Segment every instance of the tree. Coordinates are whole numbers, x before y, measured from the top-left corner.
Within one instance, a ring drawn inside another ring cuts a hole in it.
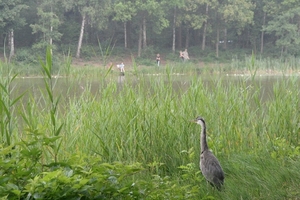
[[[135,2],[135,6],[137,10],[137,15],[136,15],[138,22],[139,31],[138,48],[138,57],[140,57],[142,48],[144,48],[143,49],[147,47],[147,23],[148,21],[152,21],[154,25],[153,28],[154,32],[159,33],[166,27],[168,27],[169,23],[169,22],[165,17],[165,13],[163,8],[165,3],[164,1],[158,2],[155,0],[136,0]]]
[[[209,24],[209,10],[216,7],[218,4],[217,0],[207,0],[209,1],[205,1],[205,11],[203,26],[202,44],[201,50],[202,49],[204,52],[206,45],[206,37]]]
[[[280,2],[281,5],[278,10],[274,10],[271,6],[273,2],[266,4],[265,9],[267,13],[273,17],[263,29],[266,33],[270,34],[274,33],[276,37],[276,45],[281,48],[281,55],[284,53],[288,53],[289,50],[291,54],[296,54],[299,52],[300,48],[299,49],[300,41],[300,8],[297,1],[293,1],[285,0]]]
[[[16,30],[21,27],[25,25],[25,19],[20,16],[20,12],[24,9],[28,8],[27,7],[21,0],[12,0],[8,1],[0,1],[0,27],[1,31],[7,35],[8,35],[8,42],[10,47],[9,62],[15,53],[14,42],[14,30]]]
[[[216,16],[217,22],[215,29],[216,29],[216,38],[215,42],[216,48],[216,57],[218,57],[219,53],[220,30],[220,28],[224,29],[224,45],[226,45],[227,41],[227,29],[230,28],[231,30],[235,30],[235,31],[239,36],[245,27],[245,26],[253,23],[253,14],[254,14],[253,10],[256,6],[249,0],[230,0],[226,1],[221,1],[216,8],[217,12]]]
[[[255,0],[255,4],[256,6],[254,10],[254,14],[253,25],[249,25],[248,29],[250,30],[250,39],[249,37],[252,47],[253,45],[254,51],[255,53],[257,44],[259,44],[257,41],[261,40],[260,41],[260,51],[261,55],[263,53],[264,41],[264,36],[265,32],[262,29],[262,28],[265,24],[266,20],[266,13],[263,8],[265,3],[264,2],[264,1],[259,0]]]
[[[205,23],[206,17],[202,11],[205,4],[205,1],[203,0],[186,0],[185,3],[184,7],[182,7],[179,17],[178,17],[180,22],[182,27],[183,25],[186,30],[186,37],[185,48],[188,48],[189,44],[189,37],[190,29],[195,30],[199,30],[202,28],[204,21]]]
[[[113,20],[123,22],[124,30],[124,47],[127,48],[127,22],[131,20],[136,14],[136,9],[134,5],[131,1],[126,1],[122,0],[120,1],[115,3],[114,8],[114,16]]]
[[[108,16],[110,12],[110,1],[108,0],[104,1],[92,0],[68,0],[63,2],[64,8],[67,10],[74,10],[79,12],[82,18],[80,31],[77,48],[76,55],[77,58],[80,58],[80,54],[81,50],[83,37],[85,30],[85,26],[88,20],[91,25],[93,25],[99,29],[101,29],[107,25],[108,17]]]
[[[152,51],[152,48],[147,48],[148,45],[158,45],[154,48],[166,47],[175,52],[176,48],[195,46],[199,46],[204,50],[208,47],[215,47],[217,58],[219,54],[219,46],[222,45],[225,52],[229,46],[226,41],[232,41],[235,47],[256,49],[260,45],[261,54],[264,48],[264,44],[276,46],[282,53],[297,54],[299,50],[299,1],[295,0],[100,0],[29,0],[25,1],[17,0],[0,1],[0,38],[10,46],[10,58],[14,53],[14,44],[27,46],[44,49],[48,45],[56,45],[75,42],[75,56],[80,57],[82,46],[85,42],[95,44],[100,41],[113,40],[116,32],[122,31],[117,37],[121,37],[122,45],[126,48],[130,48],[130,38],[134,38],[138,46],[138,55],[141,56],[141,52]],[[30,12],[24,12],[27,4]],[[18,36],[22,29],[23,37]],[[116,45],[119,45],[118,41],[114,40]],[[29,25],[25,25],[25,19]]]
[[[208,15],[209,5],[210,4],[206,3],[205,16],[206,16],[203,27],[203,31],[202,44],[202,48],[203,52],[205,50],[206,38],[207,25]]]
[[[172,20],[169,21],[172,21],[172,52],[175,53],[176,39],[176,27],[180,26],[179,25],[177,17],[178,8],[179,9],[183,8],[185,4],[184,0],[166,0],[165,5],[165,13],[170,12],[170,13]]]
[[[76,58],[79,58],[80,56],[80,52],[82,44],[82,40],[83,38],[86,21],[86,10],[88,10],[87,7],[89,7],[89,1],[73,0],[68,0],[63,2],[63,7],[68,11],[72,10],[79,11],[79,12],[81,16],[81,24],[80,29],[78,42],[76,54]]]
[[[52,47],[51,48],[51,52],[52,54],[52,49],[54,49],[53,41],[59,41],[62,35],[58,30],[59,26],[62,22],[59,16],[60,13],[58,9],[62,7],[58,5],[59,1],[46,0],[48,1],[46,1],[42,1],[42,3],[38,6],[37,10],[38,22],[34,24],[31,24],[30,27],[32,28],[33,34],[39,34],[39,38],[40,38],[39,42],[33,45],[33,48],[40,49],[44,49],[48,46]]]

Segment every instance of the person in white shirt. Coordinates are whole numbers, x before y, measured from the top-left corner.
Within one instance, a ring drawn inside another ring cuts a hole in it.
[[[118,68],[121,70],[119,71],[125,73],[125,67],[124,69],[125,64],[124,66],[123,61],[121,64],[117,65],[117,69]]]

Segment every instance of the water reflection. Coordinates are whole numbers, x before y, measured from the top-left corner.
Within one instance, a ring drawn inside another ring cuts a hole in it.
[[[299,77],[275,76],[258,76],[253,79],[252,77],[227,76],[215,77],[217,76],[205,77],[200,75],[196,77],[181,75],[183,76],[172,76],[172,81],[173,89],[179,93],[182,93],[188,90],[193,80],[200,79],[203,84],[203,86],[213,91],[217,86],[218,82],[222,82],[223,87],[229,87],[232,85],[246,85],[247,88],[253,87],[261,89],[261,99],[267,99],[272,96],[274,84],[282,80],[293,78],[295,78],[295,83],[300,86],[300,81]],[[112,81],[116,81],[120,90],[123,88],[125,82],[127,86],[135,87],[142,80],[144,82],[143,86],[147,87],[155,81],[159,84],[164,81],[168,81],[168,76],[143,76],[139,79],[134,76],[126,75],[126,82],[125,80],[125,75],[120,74],[117,76],[111,77],[111,79],[99,80],[95,80],[83,79],[79,81],[73,80],[68,80],[65,78],[59,78],[53,79],[54,91],[54,95],[57,96],[62,95],[62,98],[75,98],[80,96],[84,91],[88,90],[95,95],[101,93],[101,88],[105,87],[104,85]],[[26,91],[29,93],[24,95],[25,102],[27,102],[29,98],[41,98],[41,94],[46,94],[45,84],[43,78],[17,78],[12,82],[13,96],[15,98]]]
[[[125,80],[125,74],[121,74],[118,76],[117,83],[122,84]]]

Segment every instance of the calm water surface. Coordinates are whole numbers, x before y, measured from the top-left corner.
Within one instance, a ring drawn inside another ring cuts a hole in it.
[[[288,76],[257,76],[253,79],[249,76],[211,76],[201,77],[203,76],[194,77],[182,75],[172,75],[173,85],[174,90],[180,92],[184,92],[189,88],[191,83],[193,79],[201,79],[205,87],[214,89],[213,88],[218,80],[222,80],[222,84],[225,86],[229,86],[233,84],[239,84],[243,82],[250,86],[253,85],[259,86],[261,90],[262,99],[269,99],[273,92],[273,87],[276,83],[286,79],[296,79],[295,84],[298,84],[300,87],[300,77]],[[63,98],[75,98],[83,94],[86,89],[90,89],[91,93],[96,95],[101,93],[100,87],[110,82],[116,82],[119,89],[120,89],[129,83],[129,85],[136,86],[139,82],[138,78],[131,76],[112,76],[104,81],[100,80],[82,80],[79,82],[71,81],[64,78],[53,78],[54,91],[54,95],[62,95]],[[12,85],[13,91],[13,96],[15,97],[25,92],[23,102],[30,101],[29,99],[33,97],[34,99],[42,98],[42,92],[46,95],[45,84],[43,78],[18,78],[14,80]],[[147,80],[148,78],[149,82],[155,80],[161,81],[162,80],[167,80],[167,76],[155,75],[146,75],[141,78],[145,79],[146,86],[148,82]]]

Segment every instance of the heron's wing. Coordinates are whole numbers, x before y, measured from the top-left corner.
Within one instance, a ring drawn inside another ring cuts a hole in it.
[[[206,178],[207,180],[211,182],[215,182],[214,180],[218,179],[221,182],[223,182],[224,178],[224,173],[220,164],[216,157],[214,156],[212,152],[208,151],[205,151],[201,156],[201,162],[200,167],[203,174]]]
[[[219,180],[223,181],[224,179],[224,173],[222,168],[218,160],[216,158],[211,164],[212,166],[210,167],[214,168],[213,172],[215,178],[216,176]]]

